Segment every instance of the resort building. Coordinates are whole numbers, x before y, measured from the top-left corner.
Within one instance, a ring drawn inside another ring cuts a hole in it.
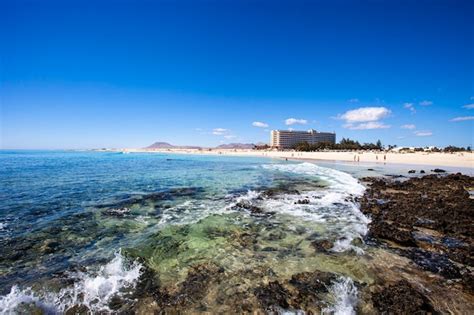
[[[270,145],[272,148],[283,149],[291,149],[296,143],[306,142],[310,144],[314,144],[320,142],[328,142],[335,143],[336,139],[336,133],[321,132],[317,132],[315,129],[311,129],[307,131],[276,130],[272,130],[271,133]]]

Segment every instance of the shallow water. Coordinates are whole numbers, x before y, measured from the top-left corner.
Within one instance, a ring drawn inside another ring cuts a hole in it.
[[[92,311],[116,312],[118,305],[134,305],[137,299],[136,286],[145,269],[157,277],[160,287],[170,291],[177,290],[197,265],[218,266],[214,274],[225,280],[211,283],[198,311],[232,312],[236,297],[246,296],[264,283],[287,280],[297,273],[320,271],[337,274],[338,278],[321,298],[320,309],[327,313],[351,314],[358,301],[356,283],[372,283],[375,277],[367,267],[368,258],[362,239],[366,232],[369,221],[359,210],[355,198],[363,194],[364,188],[355,177],[367,175],[367,168],[352,168],[349,175],[347,165],[332,164],[323,166],[305,162],[291,162],[271,159],[154,154],[126,154],[107,152],[0,151],[0,246],[3,252],[0,261],[0,313],[28,312],[34,309],[49,313],[61,313],[72,307],[81,305]],[[316,251],[313,242],[330,241],[326,252]],[[256,302],[252,294],[249,304]],[[370,170],[370,175],[381,174]]]

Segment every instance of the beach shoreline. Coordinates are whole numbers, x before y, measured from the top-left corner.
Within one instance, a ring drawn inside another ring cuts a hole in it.
[[[264,157],[293,160],[314,161],[326,161],[349,162],[359,165],[361,163],[367,163],[381,165],[395,165],[393,164],[439,167],[457,167],[474,169],[474,154],[469,152],[451,153],[418,152],[412,153],[379,152],[363,151],[344,152],[334,151],[312,152],[278,151],[270,151],[231,149],[152,149],[123,149],[122,152],[127,153],[158,153],[179,154],[236,156],[247,157]]]

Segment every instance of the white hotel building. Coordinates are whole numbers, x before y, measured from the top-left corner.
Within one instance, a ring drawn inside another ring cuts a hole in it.
[[[272,148],[283,149],[291,149],[296,143],[306,142],[310,144],[314,144],[320,142],[328,142],[335,143],[336,139],[336,133],[321,132],[317,132],[315,129],[311,129],[307,131],[274,130],[272,130],[271,133],[270,145]]]

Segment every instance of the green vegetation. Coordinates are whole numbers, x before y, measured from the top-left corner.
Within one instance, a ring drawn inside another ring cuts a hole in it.
[[[386,150],[390,151],[397,147],[396,145],[387,145],[387,147],[383,146],[380,140],[375,143],[365,143],[361,144],[357,141],[352,140],[348,138],[343,138],[339,143],[321,142],[314,144],[310,144],[306,142],[301,142],[294,145],[293,149],[297,151],[312,152],[316,151],[329,150],[374,150],[379,151]],[[444,148],[430,147],[400,148],[398,152],[443,152],[447,153],[460,152],[471,152],[472,150],[470,146],[466,147],[468,148],[452,146],[451,145]]]
[[[383,146],[380,140],[375,143],[367,143],[361,144],[357,141],[352,140],[348,138],[343,138],[340,142],[335,144],[330,142],[321,142],[314,144],[310,144],[306,142],[302,142],[297,144],[292,148],[298,151],[303,151],[308,152],[312,151],[329,150],[379,150],[379,151],[383,150]]]

